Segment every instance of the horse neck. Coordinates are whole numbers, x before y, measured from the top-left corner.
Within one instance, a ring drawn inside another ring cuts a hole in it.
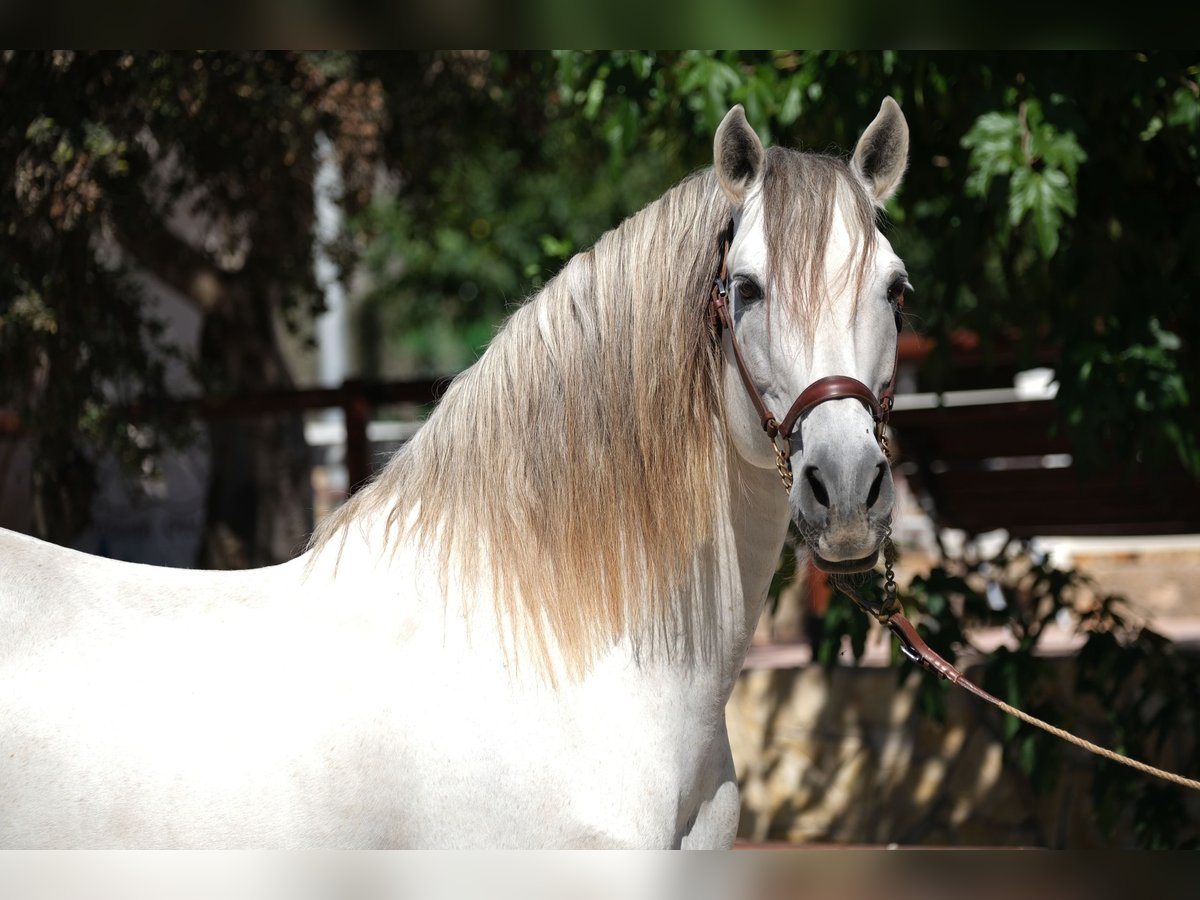
[[[730,478],[728,529],[724,540],[716,541],[721,582],[726,585],[726,590],[716,590],[712,599],[718,604],[722,622],[721,635],[720,671],[722,702],[727,698],[740,671],[763,608],[787,533],[789,517],[787,496],[774,469],[765,469],[749,464],[731,449],[729,471]]]
[[[640,637],[630,635],[635,657],[665,677],[671,671],[703,696],[693,695],[693,701],[723,705],[741,669],[775,572],[788,526],[788,502],[776,472],[749,464],[729,445],[719,477],[728,481],[707,548],[695,562],[696,582],[683,592],[680,605],[673,607],[679,621],[661,621]],[[446,620],[440,603],[462,604],[461,613],[475,607],[475,593],[441,595],[442,582],[431,559],[409,540],[395,546],[395,534],[386,525],[388,507],[372,508],[326,552],[309,551],[303,564],[309,587],[319,593],[326,588],[339,604],[367,603],[377,616],[381,607],[398,607],[391,612],[402,618],[409,601],[383,605],[373,602],[381,590],[394,596],[397,584],[409,586],[401,594],[417,599],[427,590],[440,623]],[[490,616],[468,616],[474,627],[489,631]],[[419,588],[413,577],[418,570],[422,575]]]

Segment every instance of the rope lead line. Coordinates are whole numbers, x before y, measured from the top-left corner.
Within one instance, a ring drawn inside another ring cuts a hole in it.
[[[1025,722],[1090,752],[1110,760],[1130,767],[1137,770],[1194,790],[1200,790],[1200,782],[1141,762],[1085,740],[1041,720],[997,699],[993,698],[995,705],[1005,712]]]
[[[897,639],[905,656],[941,678],[945,679],[1022,721],[1089,752],[1139,771],[1200,792],[1200,782],[1147,764],[1093,743],[1052,725],[1008,704],[976,685],[929,647],[903,613],[897,594],[894,571],[895,551],[889,527],[883,542],[883,553],[885,566],[885,584],[883,602],[880,608],[874,608],[852,591],[843,591],[860,609],[890,630]]]
[[[995,697],[972,682],[930,648],[897,608],[882,620],[898,639],[905,655],[940,677],[948,680],[1020,720],[1085,750],[1107,759],[1185,787],[1200,791],[1200,782],[1147,764],[1095,744],[1043,721]]]

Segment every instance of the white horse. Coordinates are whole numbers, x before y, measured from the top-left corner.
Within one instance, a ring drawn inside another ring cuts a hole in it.
[[[326,522],[303,557],[273,568],[231,573],[173,570],[108,561],[0,531],[0,845],[11,847],[453,847],[570,846],[729,847],[736,832],[740,804],[723,714],[780,556],[790,514],[825,569],[852,572],[873,566],[892,510],[892,480],[874,433],[871,408],[892,377],[904,268],[875,225],[876,210],[899,185],[909,136],[900,108],[888,98],[847,162],[764,146],[736,106],[715,133],[715,167],[691,176],[577,256],[509,321],[477,364],[458,377],[424,427],[375,480]],[[793,406],[795,427],[765,436],[761,410],[782,410],[815,381],[816,401]],[[732,240],[722,258],[718,240],[732,218]]]

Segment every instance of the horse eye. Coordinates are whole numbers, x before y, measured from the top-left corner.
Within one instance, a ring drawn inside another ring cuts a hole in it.
[[[912,285],[904,278],[899,278],[891,284],[888,290],[888,301],[899,310],[904,309],[905,294],[913,290]]]
[[[738,277],[736,281],[739,299],[745,302],[751,302],[761,298],[763,294],[761,289],[757,282],[748,277]]]
[[[906,292],[913,291],[912,287],[905,277],[899,277],[888,287],[888,302],[892,307],[897,333],[903,329],[903,318],[902,313],[904,306]]]

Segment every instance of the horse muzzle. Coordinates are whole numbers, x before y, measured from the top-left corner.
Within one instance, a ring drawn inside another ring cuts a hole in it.
[[[876,564],[881,544],[888,531],[895,499],[894,483],[886,459],[876,447],[872,452],[848,454],[830,443],[807,452],[791,497],[793,516],[810,549],[814,563],[826,572],[849,573],[868,570]]]

